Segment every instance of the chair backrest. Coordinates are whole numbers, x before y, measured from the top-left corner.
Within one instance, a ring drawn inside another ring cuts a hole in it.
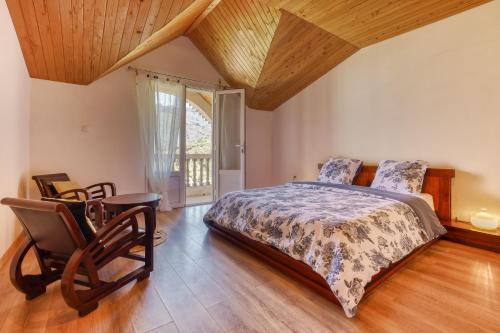
[[[68,209],[64,204],[52,202],[22,199],[8,198],[3,198],[1,203],[10,207],[16,215],[21,223],[28,237],[34,241],[35,245],[38,249],[60,254],[70,255],[78,248],[84,249],[87,243],[74,218]]]
[[[31,177],[36,183],[42,197],[54,197],[58,194],[52,183],[55,181],[70,181],[70,179],[66,173],[58,173],[54,174],[38,175]]]

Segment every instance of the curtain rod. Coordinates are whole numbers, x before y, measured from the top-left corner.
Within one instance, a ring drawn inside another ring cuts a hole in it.
[[[182,79],[182,81],[187,81],[202,84],[204,88],[205,87],[208,86],[217,88],[221,89],[225,89],[229,87],[223,85],[221,80],[220,79],[219,83],[214,83],[209,81],[197,80],[170,74],[152,71],[144,69],[131,66],[128,66],[127,69],[133,71],[135,71],[137,75],[140,72],[148,74],[151,74],[158,77],[159,76],[166,77],[167,79],[171,78],[179,83]]]

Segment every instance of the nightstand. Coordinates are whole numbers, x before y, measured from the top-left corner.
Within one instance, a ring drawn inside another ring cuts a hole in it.
[[[441,221],[443,225],[448,231],[443,237],[443,238],[451,241],[489,250],[500,253],[500,229],[492,230],[494,231],[483,230],[476,228],[469,223],[455,220],[449,221]]]

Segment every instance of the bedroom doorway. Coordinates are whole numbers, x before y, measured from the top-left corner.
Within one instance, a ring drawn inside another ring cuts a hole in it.
[[[213,91],[197,89],[186,87],[185,139],[185,161],[184,165],[185,181],[185,205],[188,206],[212,203],[214,198],[213,173],[213,105],[214,95]]]
[[[183,98],[186,106],[182,112],[176,158],[173,171],[170,178],[169,193],[172,207],[176,208],[196,205],[209,204],[227,192],[245,189],[245,93],[243,89],[218,91],[208,90],[185,86]]]

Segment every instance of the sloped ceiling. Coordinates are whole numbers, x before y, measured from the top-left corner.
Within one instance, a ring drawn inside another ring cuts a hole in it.
[[[256,109],[273,110],[360,49],[485,3],[492,0],[254,0],[6,0],[21,46],[30,75],[35,78],[81,84],[87,84],[181,35],[187,35],[197,47],[216,68],[226,81],[234,87],[246,88],[247,104]]]
[[[359,49],[488,2],[483,0],[391,0],[346,0],[340,1],[326,0],[274,0],[262,1],[254,0],[223,0],[211,14],[192,32],[187,35],[199,49],[212,63],[232,86],[247,88],[247,103],[250,107],[263,110],[273,110],[353,54]]]
[[[6,0],[17,33],[30,76],[36,78],[80,84],[88,84],[104,74],[116,68],[116,64],[123,64],[122,59],[132,59],[142,49],[141,45],[158,46],[175,38],[183,34],[213,1],[207,0]]]

